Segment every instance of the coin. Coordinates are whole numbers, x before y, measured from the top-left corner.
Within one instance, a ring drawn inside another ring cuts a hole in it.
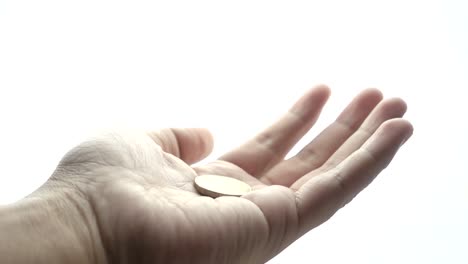
[[[251,187],[249,185],[237,179],[225,176],[215,175],[202,175],[196,177],[194,183],[196,189],[200,194],[208,196],[214,198],[222,196],[241,196],[251,191]]]

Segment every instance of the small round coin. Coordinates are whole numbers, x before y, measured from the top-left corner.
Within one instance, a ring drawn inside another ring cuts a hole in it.
[[[198,192],[203,195],[209,196],[213,198],[224,196],[241,196],[251,191],[251,187],[247,184],[234,178],[224,176],[214,175],[202,175],[196,177],[194,182],[195,187]]]

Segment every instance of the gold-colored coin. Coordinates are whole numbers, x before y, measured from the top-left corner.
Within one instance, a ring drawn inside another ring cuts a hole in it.
[[[251,187],[247,184],[234,178],[224,176],[214,175],[202,175],[195,178],[195,187],[198,192],[203,195],[209,196],[213,198],[224,196],[241,196],[251,191]]]

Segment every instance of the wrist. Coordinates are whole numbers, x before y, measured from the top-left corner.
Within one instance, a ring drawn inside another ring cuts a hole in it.
[[[2,263],[105,263],[105,255],[92,209],[87,201],[74,190],[63,186],[59,188],[47,188],[40,189],[34,194],[11,205],[0,207],[0,258]]]

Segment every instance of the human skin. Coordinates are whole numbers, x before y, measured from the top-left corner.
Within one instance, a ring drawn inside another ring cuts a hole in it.
[[[399,98],[383,99],[381,92],[375,89],[364,90],[354,98],[337,119],[293,157],[284,160],[285,155],[313,126],[330,94],[327,86],[321,85],[306,92],[282,118],[247,142],[216,160],[202,165],[190,166],[208,155],[213,147],[212,137],[206,129],[194,128],[163,129],[156,131],[136,133],[111,133],[87,140],[67,153],[47,182],[32,194],[16,203],[0,208],[0,258],[2,263],[265,263],[301,236],[326,221],[338,210],[349,202],[377,176],[390,162],[400,147],[412,134],[412,125],[402,117],[406,110],[406,103]],[[200,195],[193,186],[194,177],[205,174],[215,174],[237,178],[252,186],[253,191],[241,197],[223,197],[213,198]]]

